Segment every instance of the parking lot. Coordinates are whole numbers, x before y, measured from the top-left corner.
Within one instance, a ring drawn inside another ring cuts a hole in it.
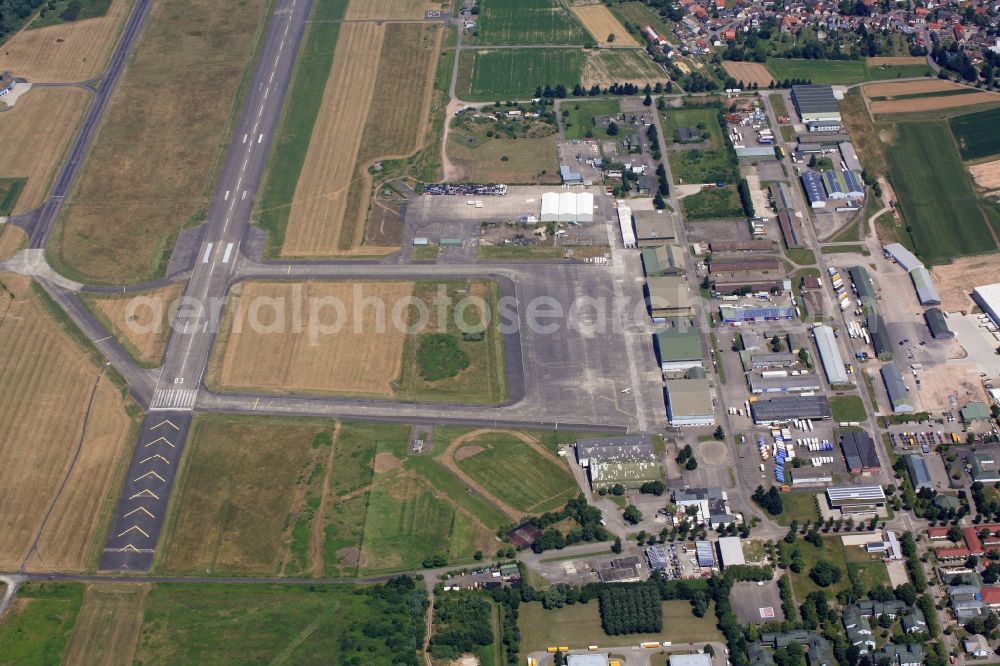
[[[784,620],[780,596],[776,582],[772,581],[761,584],[750,582],[742,582],[734,585],[730,597],[734,613],[745,624],[775,621],[779,622]]]

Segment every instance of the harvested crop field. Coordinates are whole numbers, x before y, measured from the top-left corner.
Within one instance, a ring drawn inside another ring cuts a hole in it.
[[[970,297],[974,288],[984,283],[984,276],[995,273],[1000,258],[1000,254],[992,254],[955,258],[951,263],[936,265],[930,273],[941,297],[941,309],[946,312],[972,312],[977,306]]]
[[[56,25],[38,29],[22,30],[5,43],[0,54],[0,70],[10,70],[13,75],[25,78],[32,82],[72,82],[88,80],[102,72],[134,0],[114,0],[105,16]]]
[[[351,0],[344,19],[351,20],[381,19],[396,20],[410,20],[423,19],[427,11],[435,10],[440,11],[449,3],[438,0]]]
[[[168,317],[172,307],[183,293],[186,283],[176,283],[155,290],[129,295],[82,294],[81,298],[140,365],[154,367],[161,365],[171,330]]]
[[[395,306],[406,301],[413,293],[414,283],[401,281],[376,283],[308,282],[301,284],[249,282],[234,290],[206,379],[212,386],[240,390],[257,389],[283,391],[326,392],[387,396],[393,395],[392,383],[399,377],[406,332],[392,322],[390,315]],[[365,306],[359,317],[360,299],[372,299],[385,305],[384,322],[379,327],[375,306]],[[343,304],[342,315],[332,306],[310,312],[310,299],[325,299]],[[302,320],[296,331],[293,324],[295,303],[302,307]],[[335,321],[343,326],[336,332],[323,332],[319,324],[332,325]],[[314,314],[317,326],[310,326],[310,319]],[[406,310],[404,306],[400,312],[405,322]]]
[[[142,625],[146,599],[151,585],[139,583],[95,583],[87,586],[84,592],[83,602],[62,661],[67,666],[81,666],[121,664],[132,663]]]
[[[5,139],[5,149],[0,155],[0,177],[28,178],[12,212],[18,214],[41,205],[66,151],[91,100],[89,93],[77,88],[35,88],[19,99],[15,107],[0,114],[0,133]]]
[[[971,174],[977,186],[987,190],[992,190],[1000,188],[1000,160],[996,160],[968,167]]]
[[[25,562],[30,570],[82,570],[95,563],[103,542],[107,500],[119,480],[124,456],[134,430],[121,392],[101,366],[99,355],[81,346],[76,334],[49,316],[49,308],[56,308],[23,277],[2,275],[0,295],[0,345],[6,352],[0,362],[0,460],[0,504],[6,508],[0,519],[0,566],[12,571]],[[41,531],[36,552],[30,553],[31,543]],[[51,505],[52,513],[42,525]]]
[[[607,85],[614,82],[633,83],[641,87],[647,84],[664,83],[669,80],[665,71],[648,57],[644,50],[627,50],[601,51],[587,50],[580,81],[583,86],[588,88],[594,85]]]
[[[1000,103],[1000,94],[982,91],[973,93],[942,96],[933,96],[883,101],[872,101],[870,105],[873,114],[908,113],[932,111],[970,106],[994,102]]]
[[[635,39],[603,4],[594,4],[582,6],[573,6],[572,11],[583,24],[595,41],[604,46],[633,47],[641,47]],[[609,35],[615,35],[614,42],[607,42]]]
[[[742,81],[745,85],[749,86],[755,83],[761,88],[765,88],[773,82],[774,78],[766,66],[761,63],[749,62],[744,62],[724,61],[723,66],[728,74],[738,81]]]
[[[214,172],[228,140],[233,106],[244,72],[265,21],[266,0],[190,0],[183,3],[155,2],[135,51],[117,87],[57,234],[48,256],[64,271],[92,281],[114,282],[137,281],[163,272],[175,239],[183,226],[204,216]]]
[[[924,57],[916,56],[878,56],[874,57],[867,57],[867,63],[869,67],[876,67],[886,65],[892,66],[913,65],[926,65],[928,60]]]
[[[948,81],[934,78],[926,80],[869,84],[861,87],[868,98],[885,97],[892,97],[954,90],[967,89],[967,87]]]
[[[408,24],[345,23],[341,28],[320,111],[312,130],[311,138],[289,212],[282,253],[286,256],[325,256],[350,253],[361,245],[371,185],[367,169],[377,158],[400,157],[417,149],[427,122],[427,109],[442,32],[439,27]],[[377,105],[371,106],[376,88],[382,96]],[[365,248],[365,252],[387,252],[390,248]],[[353,95],[344,95],[343,90],[351,90]]]

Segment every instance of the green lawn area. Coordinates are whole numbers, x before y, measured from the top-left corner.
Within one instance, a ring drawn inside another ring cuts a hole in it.
[[[801,525],[807,520],[814,521],[819,519],[815,492],[800,491],[798,492],[781,493],[784,511],[774,519],[783,526],[789,526],[794,519]]]
[[[844,546],[845,557],[849,570],[859,577],[865,588],[869,590],[875,587],[889,584],[889,578],[886,566],[879,555],[867,553],[864,547],[852,546]]]
[[[111,0],[54,0],[48,0],[44,5],[37,18],[28,25],[28,30],[105,16],[111,4]]]
[[[847,589],[850,585],[844,548],[839,537],[829,537],[823,539],[823,548],[817,548],[810,543],[799,538],[791,548],[798,548],[804,558],[804,565],[800,573],[789,572],[792,578],[793,589],[797,600],[801,603],[809,593],[819,590],[824,591],[830,598],[835,597],[840,590]],[[810,569],[820,560],[827,560],[840,569],[842,575],[840,581],[825,588],[818,587],[809,576]]]
[[[988,110],[954,117],[948,120],[963,160],[974,160],[1000,154],[1000,132],[995,131],[1000,125],[1000,107]]]
[[[659,13],[641,2],[622,2],[610,5],[611,12],[617,16],[623,25],[628,22],[640,27],[647,25],[651,26],[658,34],[667,35],[671,33],[670,27],[661,17]],[[641,43],[645,40],[637,33]]]
[[[931,70],[925,65],[913,65],[868,67],[866,60],[809,60],[803,59],[769,58],[766,64],[778,81],[795,78],[810,80],[815,84],[851,84],[869,81],[923,76]]]
[[[72,632],[83,600],[83,585],[72,583],[38,583],[28,582],[17,591],[17,599],[25,605],[20,607],[16,605],[5,614],[0,624],[0,664],[15,666],[26,664],[59,664]]]
[[[488,433],[467,442],[456,453],[457,466],[497,498],[514,508],[527,513],[537,514],[561,508],[580,491],[572,475],[561,459],[553,460],[543,456],[530,446],[512,435],[500,433]]]
[[[703,150],[695,148],[688,150],[673,151],[669,153],[669,159],[672,175],[677,184],[696,184],[724,182],[731,184],[735,184],[738,178],[738,168],[727,152],[718,150]]]
[[[805,248],[791,248],[784,251],[789,260],[801,266],[811,266],[816,264],[816,260],[814,252],[812,250]]]
[[[521,651],[523,655],[533,651],[544,651],[549,646],[567,645],[572,649],[581,649],[593,644],[602,645],[636,644],[648,640],[680,642],[725,641],[715,625],[714,603],[710,605],[704,618],[696,618],[691,612],[690,602],[684,601],[662,601],[663,615],[663,632],[659,634],[631,634],[626,637],[605,635],[601,625],[598,602],[594,600],[587,604],[568,605],[556,610],[545,610],[540,602],[522,604],[519,609],[519,626],[521,633]]]
[[[859,395],[844,395],[842,396],[833,396],[829,399],[833,420],[837,422],[864,422],[868,417],[863,401]]]
[[[276,256],[283,244],[292,201],[310,142],[313,128],[321,106],[325,88],[322,84],[328,78],[339,34],[340,22],[349,0],[316,0],[313,4],[309,23],[299,51],[277,132],[273,142],[256,207],[256,222],[268,232],[267,256]]]
[[[945,263],[954,257],[996,250],[996,245],[988,229],[988,217],[996,212],[976,195],[969,175],[964,168],[954,139],[945,121],[903,122],[885,126],[894,136],[891,143],[884,147],[889,164],[889,178],[896,192],[900,209],[909,227],[920,258],[927,264]]]
[[[552,130],[549,135],[511,138],[497,136],[489,137],[483,132],[465,132],[454,128],[449,136],[448,151],[449,158],[464,169],[466,179],[472,182],[501,182],[515,184],[554,184],[560,182],[556,148],[558,137],[557,129],[554,125],[544,125]]]
[[[564,100],[560,108],[564,111],[568,111],[569,115],[563,120],[566,138],[570,140],[587,138],[588,133],[591,137],[602,139],[609,138],[605,127],[596,127],[592,119],[596,116],[612,116],[620,112],[620,104],[618,99],[598,99],[589,101],[579,100]]]
[[[687,127],[709,132],[712,149],[722,151],[726,149],[721,127],[718,122],[718,114],[717,109],[696,107],[688,108],[682,108],[676,109],[670,108],[660,112],[661,122],[667,143],[673,142],[674,132],[680,128]]]
[[[865,255],[871,254],[866,245],[856,244],[852,244],[850,245],[822,246],[821,249],[821,253],[825,255],[848,253],[853,253]]]
[[[11,213],[14,208],[28,178],[23,177],[21,178],[0,178],[0,215],[7,216]]]
[[[592,40],[576,17],[561,3],[556,0],[483,0],[478,20],[478,38],[473,39],[473,43],[495,45],[540,45],[557,44],[584,45]]]
[[[784,96],[780,94],[771,94],[769,97],[769,101],[776,116],[789,116]]]
[[[744,540],[742,543],[742,548],[745,558],[748,563],[761,563],[765,561],[766,555],[763,543],[758,540]]]
[[[743,216],[743,209],[736,190],[732,185],[724,188],[706,188],[695,194],[684,197],[681,201],[682,210],[686,220],[697,220],[735,218]]]
[[[435,261],[439,258],[440,252],[440,246],[435,245],[415,246],[412,253],[412,257],[414,261]]]
[[[525,260],[554,259],[561,258],[565,252],[564,248],[550,245],[539,245],[526,246],[506,245],[478,245],[476,251],[476,258],[486,260]]]
[[[390,664],[411,662],[423,628],[423,601],[426,597],[420,584],[414,589],[397,591],[385,586],[358,588],[349,586],[239,585],[159,584],[149,594],[134,663],[142,665],[177,663],[247,664],[254,663],[324,664],[339,663]],[[366,627],[386,627],[372,632]]]

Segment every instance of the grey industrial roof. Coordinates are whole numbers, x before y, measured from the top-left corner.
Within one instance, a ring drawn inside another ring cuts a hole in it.
[[[908,454],[904,456],[905,462],[913,487],[918,490],[923,487],[932,487],[932,482],[928,468],[925,462],[921,456],[914,454]]]
[[[802,246],[798,235],[797,224],[795,220],[787,210],[783,210],[778,213],[778,222],[785,243],[788,248],[794,248]]]
[[[784,182],[779,181],[771,184],[769,189],[777,211],[792,209],[794,207],[788,187]]]
[[[684,417],[695,417],[713,415],[714,410],[709,381],[703,378],[689,379],[667,380],[665,384],[665,391],[670,409],[671,418]]]
[[[916,289],[919,301],[923,305],[940,305],[941,301],[940,296],[932,281],[930,274],[924,266],[919,266],[910,271],[910,276]]]
[[[832,328],[825,325],[813,327],[813,332],[822,365],[828,380],[831,384],[843,384],[849,382],[844,365]]]
[[[822,387],[816,375],[806,374],[808,375],[792,375],[784,377],[749,377],[749,383],[753,393],[765,393],[785,391],[799,391],[818,390]]]
[[[632,216],[635,222],[635,232],[638,240],[658,240],[671,241],[677,238],[672,220],[670,216],[660,211],[632,210]]]
[[[848,462],[849,470],[860,469],[873,470],[881,468],[874,442],[866,432],[848,432],[843,435],[840,442],[843,455]]]
[[[875,301],[877,296],[866,268],[862,266],[857,266],[849,269],[849,274],[857,290],[859,297],[864,301]]]
[[[737,565],[741,565],[746,563],[742,548],[741,537],[730,536],[732,537],[720,537],[718,540],[718,545],[720,557],[722,564],[727,567]]]
[[[670,655],[669,660],[670,666],[711,666],[713,660],[709,654],[700,654],[676,655]]]
[[[839,113],[839,105],[833,93],[832,86],[828,85],[794,85],[791,91],[797,106],[802,113]]]
[[[845,164],[849,170],[856,171],[861,171],[862,167],[852,143],[844,141],[838,144],[842,156]]]
[[[918,267],[922,267],[923,263],[914,255],[902,245],[898,243],[893,243],[885,246],[885,251],[889,253],[902,268],[908,272]]]
[[[797,419],[829,419],[832,415],[829,402],[826,396],[782,396],[751,402],[751,408],[755,421],[761,423]]]
[[[955,337],[954,332],[948,327],[947,322],[941,310],[937,308],[929,308],[924,313],[925,319],[933,337],[936,339],[950,339]]]
[[[872,341],[872,345],[877,356],[885,360],[889,360],[893,353],[892,343],[883,319],[878,313],[872,313],[866,319],[866,325],[869,331]]]
[[[886,364],[879,370],[888,396],[893,408],[894,412],[913,412],[914,408],[912,403],[909,398],[907,390],[901,374],[898,368],[893,364]]]

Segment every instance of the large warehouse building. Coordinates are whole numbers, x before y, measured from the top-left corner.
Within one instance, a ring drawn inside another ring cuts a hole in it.
[[[636,237],[632,220],[632,213],[630,208],[623,205],[619,205],[617,211],[622,239],[624,248],[636,248]]]
[[[1000,325],[1000,283],[993,284],[976,287],[973,292],[973,297],[987,315],[993,320],[994,324]]]
[[[543,193],[541,202],[540,221],[545,222],[565,222],[575,224],[593,222],[594,195],[589,192],[580,192],[576,193],[565,191],[560,193],[550,192]]]
[[[824,371],[830,384],[845,384],[849,381],[841,354],[832,328],[825,325],[813,326],[813,332],[817,348]]]
[[[841,116],[838,102],[830,85],[797,85],[792,87],[792,98],[798,112],[810,132],[833,132],[841,130]]]

